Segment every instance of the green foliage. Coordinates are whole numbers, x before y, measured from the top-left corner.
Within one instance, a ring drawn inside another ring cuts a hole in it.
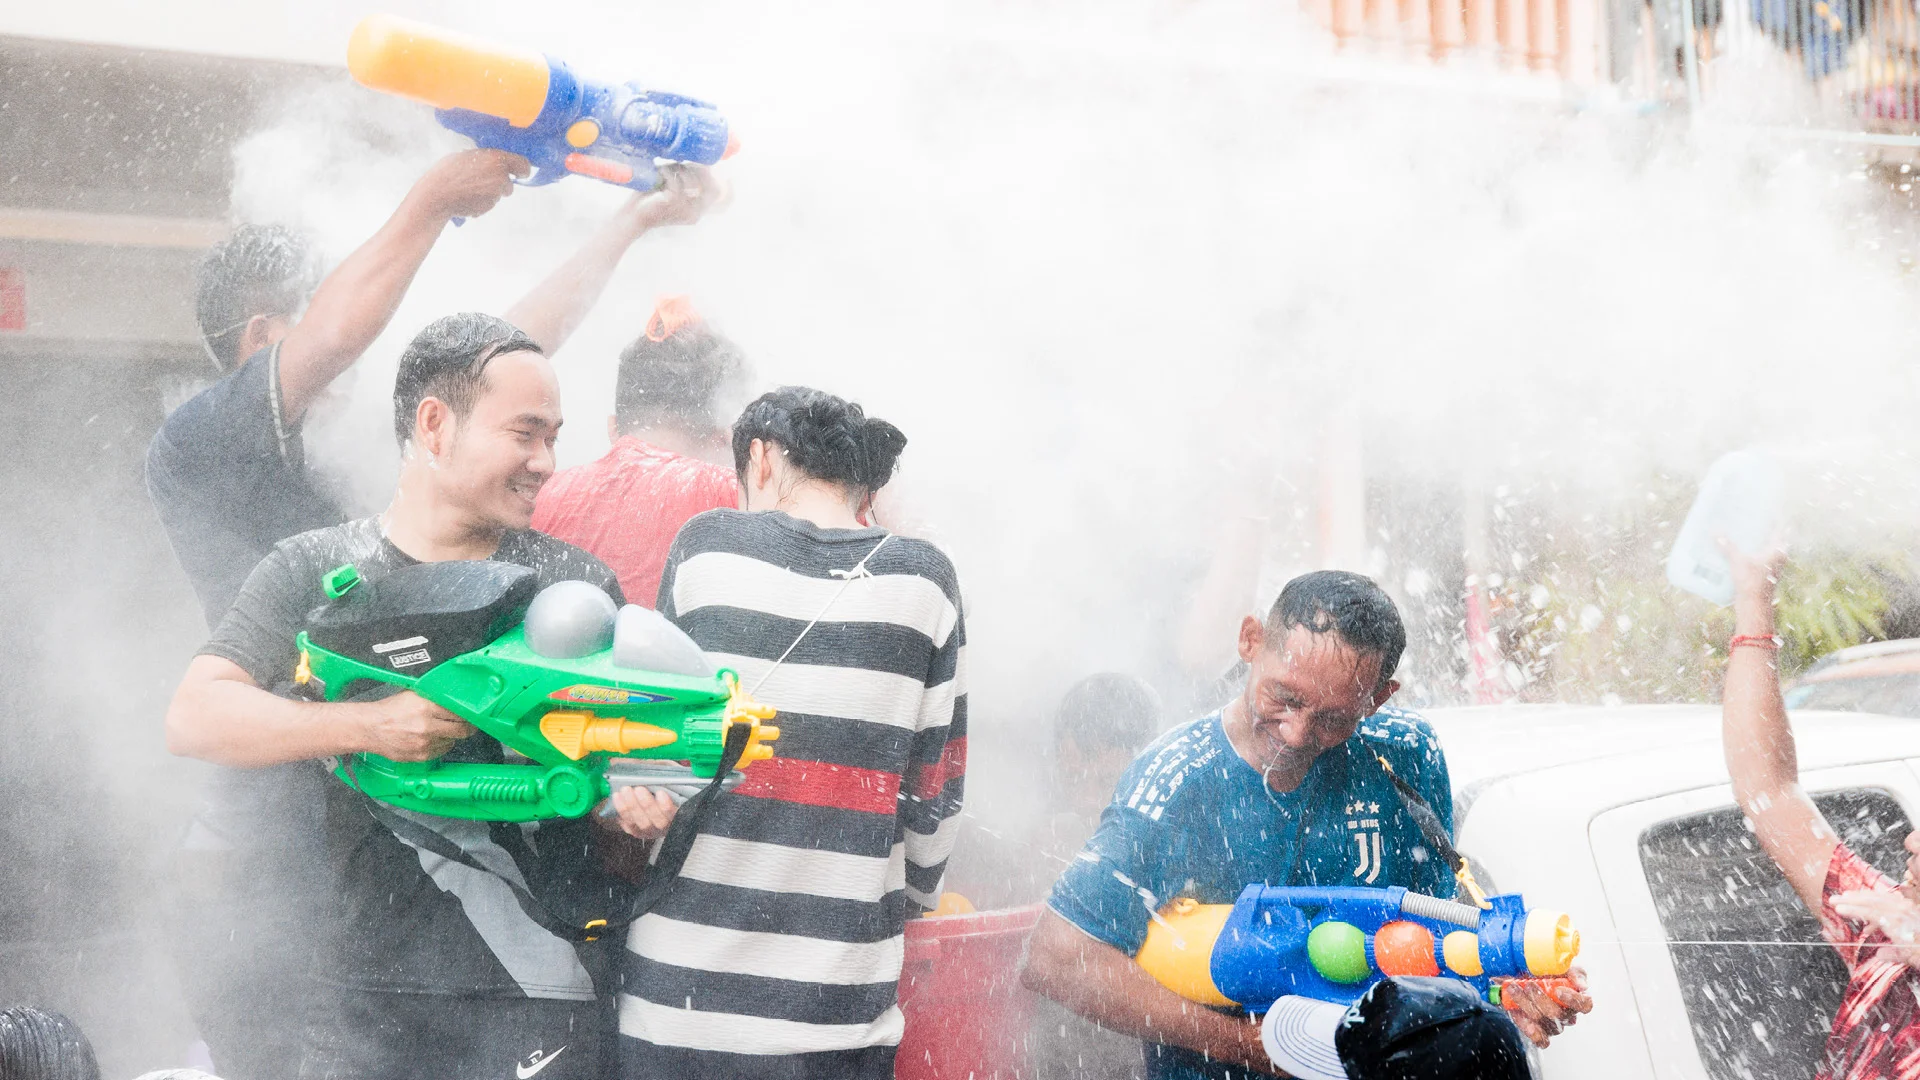
[[[1784,642],[1779,663],[1784,676],[1796,674],[1822,656],[1846,647],[1885,638],[1884,618],[1889,606],[1889,585],[1894,581],[1911,581],[1905,558],[1897,553],[1864,554],[1835,549],[1797,553],[1782,574],[1776,608],[1776,627]]]
[[[1523,553],[1519,573],[1488,583],[1489,606],[1521,700],[1575,702],[1695,702],[1716,700],[1733,629],[1731,612],[1670,586],[1663,571],[1667,549],[1694,493],[1691,486],[1664,477],[1653,479],[1644,498],[1572,521],[1544,506],[1513,507],[1503,516],[1514,524],[1495,546]],[[1820,657],[1844,647],[1886,638],[1894,602],[1914,590],[1914,567],[1896,545],[1868,549],[1818,546],[1795,550],[1782,579],[1775,622],[1784,641],[1779,662],[1783,678],[1792,678]]]

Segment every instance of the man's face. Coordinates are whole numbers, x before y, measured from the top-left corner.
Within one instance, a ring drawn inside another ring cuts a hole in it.
[[[1250,627],[1243,626],[1239,651],[1250,667],[1244,700],[1255,734],[1270,747],[1317,754],[1336,747],[1353,736],[1360,721],[1379,709],[1397,688],[1398,683],[1380,681],[1381,656],[1357,652],[1335,633],[1316,634],[1303,627],[1292,627],[1276,642],[1257,621],[1249,618]]]
[[[449,499],[486,524],[515,530],[530,526],[536,493],[555,470],[554,446],[562,421],[558,387],[549,361],[534,352],[511,352],[496,357],[487,364],[473,411],[464,419],[452,419],[453,431],[445,451],[434,458],[435,481]]]

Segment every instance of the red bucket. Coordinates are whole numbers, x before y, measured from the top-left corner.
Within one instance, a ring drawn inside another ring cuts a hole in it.
[[[906,1022],[895,1065],[896,1080],[1018,1080],[1027,1070],[1027,1040],[1034,996],[1019,983],[1019,970],[1025,944],[1044,906],[1039,904],[1019,908],[917,919],[907,922],[899,1001]]]

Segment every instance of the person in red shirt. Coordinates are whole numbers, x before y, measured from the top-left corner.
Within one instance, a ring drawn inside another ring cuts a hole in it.
[[[714,462],[731,454],[724,410],[742,395],[747,369],[741,351],[696,313],[685,296],[661,298],[642,335],[621,353],[613,414],[608,420],[611,449],[597,461],[558,472],[538,493],[532,528],[590,551],[614,570],[624,593],[633,603],[654,603],[669,549],[682,524],[706,510],[739,507],[739,485],[733,468]]]
[[[1920,1080],[1920,1008],[1911,974],[1920,971],[1920,832],[1910,833],[1904,842],[1909,855],[1903,880],[1894,882],[1845,845],[1799,783],[1796,751],[1775,669],[1774,595],[1784,552],[1752,558],[1729,548],[1735,579],[1735,629],[1723,698],[1723,741],[1735,795],[1764,850],[1819,919],[1824,934],[1846,964],[1849,980],[1815,1080]]]

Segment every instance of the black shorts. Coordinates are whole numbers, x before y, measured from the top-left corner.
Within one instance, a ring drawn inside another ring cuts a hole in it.
[[[485,999],[330,988],[315,1002],[302,1041],[299,1080],[534,1080],[604,1080],[612,1064],[615,1030],[611,1003],[529,999]]]

